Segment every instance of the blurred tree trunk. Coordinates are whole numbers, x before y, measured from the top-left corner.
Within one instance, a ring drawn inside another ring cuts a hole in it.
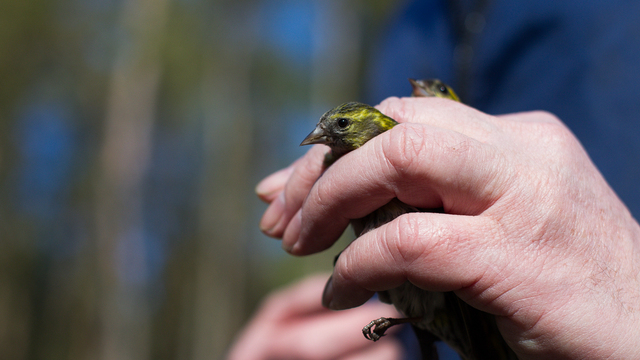
[[[247,220],[248,216],[247,197],[252,195],[252,187],[249,183],[251,168],[252,134],[253,130],[250,93],[252,59],[255,49],[255,36],[250,32],[253,28],[252,6],[246,2],[233,4],[233,11],[218,11],[213,21],[219,24],[219,44],[224,50],[206,54],[201,103],[204,107],[203,156],[204,167],[201,183],[198,250],[196,257],[195,299],[192,342],[184,345],[191,348],[191,358],[197,360],[220,359],[244,319],[246,311],[247,244],[248,240]]]
[[[120,26],[124,35],[120,42],[112,74],[102,144],[98,160],[98,178],[96,182],[96,232],[98,252],[97,272],[98,284],[97,308],[99,320],[99,346],[95,358],[106,360],[139,360],[149,358],[151,338],[149,301],[145,276],[147,271],[143,218],[143,193],[145,176],[148,170],[152,145],[152,137],[161,69],[160,53],[161,41],[166,20],[168,0],[126,0],[123,5],[120,21]]]
[[[52,10],[56,4],[52,1],[27,0],[18,2],[8,1],[2,2],[0,17],[0,76],[2,83],[0,90],[0,280],[0,359],[28,359],[36,353],[33,349],[37,339],[34,335],[39,330],[35,327],[38,302],[33,300],[38,290],[38,261],[41,255],[37,249],[34,228],[38,226],[27,216],[16,208],[15,187],[13,177],[22,164],[15,131],[18,121],[17,116],[24,101],[25,90],[32,85],[34,74],[43,63],[56,38],[52,29],[52,23],[55,15]]]
[[[359,71],[362,61],[362,47],[363,27],[361,19],[362,7],[359,1],[324,0],[315,2],[316,12],[312,28],[313,33],[310,93],[310,108],[312,117],[318,117],[331,108],[349,100],[355,100],[358,94],[359,76]]]

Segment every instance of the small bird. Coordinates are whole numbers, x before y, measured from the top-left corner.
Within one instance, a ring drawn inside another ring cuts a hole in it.
[[[447,85],[438,79],[429,79],[425,80],[421,79],[419,80],[409,79],[410,82],[413,88],[412,96],[417,97],[437,97],[446,98],[457,101],[461,101],[460,100],[456,93]]]
[[[363,333],[366,338],[375,341],[381,338],[388,328],[397,324],[410,323],[417,335],[424,359],[439,359],[434,342],[441,339],[458,353],[463,360],[498,359],[518,359],[504,341],[498,330],[493,316],[475,309],[459,299],[453,292],[434,292],[421,289],[407,281],[399,287],[378,293],[381,301],[393,304],[406,318],[382,318],[374,320],[363,328]],[[328,167],[340,157],[349,152],[355,150],[374,137],[394,127],[398,123],[371,106],[356,102],[348,102],[328,111],[321,117],[314,130],[302,141],[301,145],[326,144],[332,149],[325,157],[324,166]],[[351,224],[357,237],[367,232],[389,222],[403,214],[413,212],[438,211],[442,213],[441,209],[420,209],[406,204],[396,198],[364,218],[352,220]],[[436,96],[460,101],[452,89],[439,80],[417,80],[409,79],[413,87],[413,96]]]

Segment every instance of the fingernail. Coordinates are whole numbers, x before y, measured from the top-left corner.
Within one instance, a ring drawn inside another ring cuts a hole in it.
[[[282,247],[286,251],[294,255],[301,255],[300,250],[300,236],[301,214],[299,210],[289,222],[285,233],[283,237]]]
[[[294,247],[287,244],[283,241],[281,245],[282,245],[282,249],[287,252],[287,253],[292,254],[293,248]]]
[[[326,285],[325,286],[322,297],[322,302],[323,306],[327,308],[332,309],[331,303],[333,299],[333,292],[332,279],[332,275],[328,280]]]
[[[268,235],[273,235],[274,229],[278,223],[284,212],[285,205],[284,204],[284,193],[281,193],[276,200],[274,200],[265,212],[260,222],[259,226],[262,232]]]

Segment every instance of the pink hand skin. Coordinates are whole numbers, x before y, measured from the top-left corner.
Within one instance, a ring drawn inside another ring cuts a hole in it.
[[[399,316],[393,307],[379,302],[372,302],[360,307],[343,312],[337,312],[326,309],[321,304],[321,294],[328,275],[317,275],[305,279],[282,290],[272,293],[264,302],[245,329],[239,335],[229,353],[228,360],[264,360],[271,359],[330,360],[334,359],[353,360],[390,360],[402,358],[402,349],[397,339],[387,335],[376,345],[362,336],[361,327],[372,319],[382,315]]]
[[[324,292],[323,303],[334,310],[362,305],[374,292],[393,288],[408,280],[422,288],[435,291],[453,291],[472,306],[495,315],[503,336],[521,359],[567,359],[640,358],[640,227],[600,174],[574,135],[556,117],[543,111],[491,116],[456,102],[435,98],[389,98],[378,106],[379,110],[402,123],[338,160],[319,178],[325,146],[315,146],[285,173],[267,179],[259,187],[271,189],[269,199],[273,199],[260,225],[268,235],[283,239],[283,248],[296,256],[323,251],[336,241],[351,219],[362,217],[395,197],[408,204],[422,208],[444,207],[446,213],[408,213],[354,241],[341,255]]]

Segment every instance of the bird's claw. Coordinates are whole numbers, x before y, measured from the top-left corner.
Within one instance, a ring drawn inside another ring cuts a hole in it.
[[[366,339],[374,341],[378,341],[385,333],[390,327],[400,324],[407,323],[412,323],[421,320],[421,317],[409,318],[389,318],[381,317],[381,318],[373,320],[362,329],[363,334]]]
[[[362,330],[363,334],[366,339],[371,340],[375,342],[385,335],[386,330],[393,326],[390,318],[385,318],[383,317],[378,319],[373,320],[365,326]]]

